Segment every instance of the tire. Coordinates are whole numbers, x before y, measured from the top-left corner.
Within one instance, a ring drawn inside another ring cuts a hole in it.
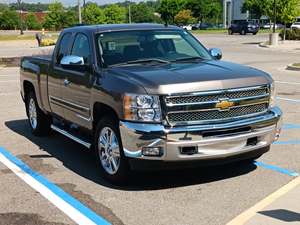
[[[228,33],[229,35],[233,35],[233,31],[230,29],[229,28]]]
[[[94,141],[94,150],[96,157],[97,162],[97,166],[102,176],[111,182],[117,184],[121,184],[127,180],[130,171],[128,161],[124,154],[118,126],[116,120],[109,117],[103,117],[98,123],[96,129]],[[115,148],[111,147],[115,145]]]
[[[246,35],[246,31],[245,30],[241,30],[240,34],[242,35]]]
[[[51,126],[52,120],[50,116],[45,114],[39,107],[37,101],[36,97],[34,92],[30,92],[26,98],[26,110],[28,118],[29,125],[31,129],[32,134],[36,136],[45,136],[49,134],[51,130]]]
[[[254,32],[253,35],[256,35],[257,33],[258,32]]]

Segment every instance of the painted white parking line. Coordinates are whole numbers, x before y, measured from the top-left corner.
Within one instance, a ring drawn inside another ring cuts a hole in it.
[[[276,83],[283,84],[287,84],[296,85],[300,85],[300,83],[298,82],[294,82],[280,81],[275,81]]]
[[[50,182],[45,178],[34,171],[20,160],[12,155],[5,149],[0,147],[0,162],[6,166],[14,173],[31,187],[37,191],[63,212],[75,222],[81,225],[109,225],[110,223],[85,206],[77,200],[65,192],[60,188],[54,184]]]

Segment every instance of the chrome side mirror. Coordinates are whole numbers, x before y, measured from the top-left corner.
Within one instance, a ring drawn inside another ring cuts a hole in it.
[[[217,60],[220,60],[222,57],[222,51],[220,49],[216,48],[211,48],[213,49],[209,49],[209,52],[212,57]]]
[[[83,57],[81,57],[73,55],[67,55],[69,56],[64,56],[61,60],[60,64],[63,66],[70,66],[75,65],[73,66],[80,65],[84,65],[84,61]]]

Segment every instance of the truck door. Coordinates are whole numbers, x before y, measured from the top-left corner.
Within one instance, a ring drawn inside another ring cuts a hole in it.
[[[62,87],[64,75],[64,69],[61,67],[60,62],[63,57],[67,55],[68,55],[70,43],[72,35],[71,33],[65,33],[60,40],[56,49],[55,50],[52,60],[52,65],[50,68],[48,78],[48,91],[49,99],[51,110],[53,113],[61,117],[64,117],[64,111],[63,96]]]
[[[74,41],[71,48],[70,55],[82,57],[84,60],[84,67],[76,68],[76,67],[65,70],[64,75],[62,88],[63,94],[63,99],[65,103],[64,114],[65,119],[72,122],[77,124],[83,127],[89,128],[91,122],[90,118],[91,118],[90,102],[92,82],[93,76],[92,72],[91,53],[91,48],[89,40],[87,36],[83,33],[79,33],[74,37]]]

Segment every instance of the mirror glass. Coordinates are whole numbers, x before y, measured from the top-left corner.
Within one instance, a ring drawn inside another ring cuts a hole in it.
[[[220,60],[222,57],[222,51],[220,49],[216,48],[213,48],[209,50],[210,53],[212,57],[218,60]]]

